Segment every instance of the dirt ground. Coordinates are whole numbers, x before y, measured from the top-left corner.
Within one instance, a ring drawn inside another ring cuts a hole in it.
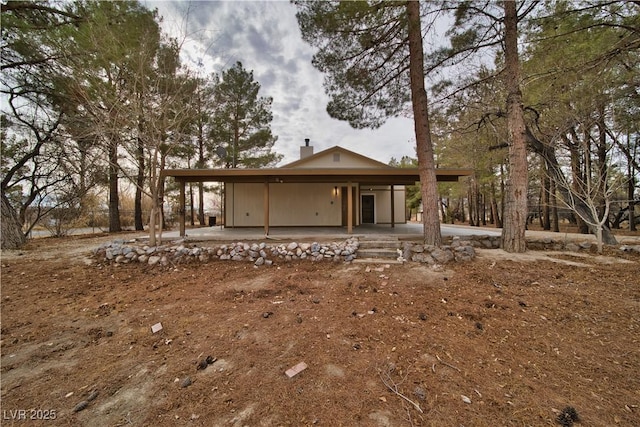
[[[480,250],[475,261],[439,269],[410,263],[400,266],[296,262],[258,268],[246,263],[216,262],[167,270],[130,265],[106,266],[88,262],[87,252],[106,238],[39,239],[20,252],[2,252],[1,325],[1,383],[2,425],[142,426],[557,426],[564,410],[564,425],[572,424],[567,407],[575,408],[581,426],[640,425],[640,257],[611,250],[603,256],[592,254],[533,252],[517,256],[497,250]],[[308,367],[290,379],[284,372],[302,361]],[[160,322],[163,330],[152,334],[151,326]]]

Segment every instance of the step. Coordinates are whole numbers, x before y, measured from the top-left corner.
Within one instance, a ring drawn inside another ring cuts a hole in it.
[[[402,262],[395,259],[370,258],[357,258],[352,261],[352,263],[361,264],[389,264],[391,265],[402,264]]]
[[[361,240],[358,245],[359,249],[378,249],[383,248],[396,249],[401,247],[399,240],[387,240],[383,241],[367,240]]]
[[[397,249],[385,248],[381,248],[363,249],[359,248],[357,252],[358,258],[377,258],[392,259],[396,259],[399,255]]]

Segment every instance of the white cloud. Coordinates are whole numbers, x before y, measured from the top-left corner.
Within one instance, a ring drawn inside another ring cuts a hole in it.
[[[254,71],[254,77],[261,85],[260,96],[271,96],[273,100],[272,110],[274,117],[271,130],[279,137],[273,149],[284,156],[282,164],[296,160],[299,155],[299,146],[304,145],[304,138],[310,138],[316,152],[338,145],[385,163],[393,157],[398,159],[404,155],[415,156],[413,120],[405,118],[391,118],[381,128],[374,130],[354,130],[346,123],[331,118],[326,111],[328,99],[323,90],[323,75],[311,66],[312,48],[302,41],[295,16],[296,8],[288,1],[240,1],[156,2],[147,1],[148,8],[157,8],[163,19],[163,29],[172,36],[185,40],[183,58],[184,63],[206,73],[219,72],[237,61],[241,61],[245,69]]]

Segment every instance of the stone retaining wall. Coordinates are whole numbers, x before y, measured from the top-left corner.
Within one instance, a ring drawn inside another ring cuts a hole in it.
[[[560,233],[557,237],[549,238],[550,237],[537,238],[527,237],[527,249],[547,251],[551,250],[558,251],[567,251],[574,252],[595,250],[597,244],[592,240],[569,240]],[[491,249],[500,249],[501,236],[478,235],[476,236],[466,236],[465,238],[471,246],[476,248]],[[640,253],[640,245],[623,245],[617,247],[624,252],[633,252]],[[445,244],[449,244],[458,237],[450,237],[442,239]]]
[[[307,243],[299,243],[293,242],[284,244],[252,243],[239,242],[208,247],[187,243],[183,240],[174,241],[165,245],[150,247],[142,242],[132,241],[115,241],[101,246],[94,251],[94,256],[101,261],[120,264],[137,263],[168,266],[197,261],[202,262],[207,262],[211,260],[253,262],[256,266],[270,265],[276,260],[290,261],[299,260],[349,262],[356,258],[356,254],[358,247],[358,240],[354,238],[341,242],[334,242],[321,244],[317,242]]]
[[[467,240],[463,241],[457,236],[447,240],[445,245],[438,247],[430,245],[426,245],[413,242],[404,242],[403,249],[403,253],[402,257],[406,260],[429,264],[445,264],[452,261],[461,262],[469,261],[475,258],[475,251],[471,242]]]
[[[162,246],[152,247],[138,241],[116,241],[103,245],[94,251],[94,256],[102,262],[120,264],[136,263],[140,264],[170,266],[192,262],[207,262],[211,260],[252,262],[256,266],[271,265],[276,261],[310,260],[315,261],[350,262],[357,258],[359,243],[357,237],[342,242],[320,243],[299,243],[295,242],[278,244],[240,242],[207,247],[187,243],[182,239]],[[438,247],[408,242],[404,242],[404,249],[399,251],[397,260],[402,261],[410,261],[431,264],[444,264],[454,261],[469,261],[475,257],[475,252],[470,242],[454,238],[449,245]]]
[[[171,266],[192,262],[207,262],[211,260],[252,262],[255,266],[271,265],[276,261],[308,260],[313,261],[351,262],[356,259],[359,243],[356,237],[341,242],[321,243],[316,242],[304,243],[293,242],[276,244],[263,242],[257,243],[240,242],[210,246],[200,246],[180,240],[156,247],[150,247],[143,242],[118,240],[101,246],[94,251],[94,256],[101,262],[121,264],[134,263],[151,265]],[[402,249],[398,249],[397,260],[403,262],[408,261],[429,264],[445,264],[451,262],[465,262],[474,259],[476,255],[474,248],[495,249],[500,248],[500,236],[467,236],[464,241],[459,237],[451,237],[445,238],[441,247],[426,245],[416,242],[404,241]],[[527,239],[528,248],[534,250],[559,250],[572,251],[591,250],[596,244],[588,241],[580,242],[567,241],[561,238],[555,239]],[[640,245],[622,245],[618,248],[623,251],[640,253]]]

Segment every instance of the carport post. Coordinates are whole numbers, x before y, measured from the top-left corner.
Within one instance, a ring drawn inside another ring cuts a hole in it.
[[[268,180],[266,180],[264,186],[264,230],[265,236],[269,236],[269,184]]]
[[[391,205],[391,228],[394,228],[395,226],[395,214],[394,195],[394,186],[393,183],[390,187]]]
[[[185,232],[185,215],[186,209],[185,204],[185,181],[180,180],[180,184],[179,205],[179,231],[180,237],[184,237],[186,233]],[[162,224],[159,225],[162,227]]]
[[[348,234],[352,234],[353,228],[353,220],[352,216],[353,212],[352,195],[353,194],[352,183],[349,181],[347,184],[347,232]]]

